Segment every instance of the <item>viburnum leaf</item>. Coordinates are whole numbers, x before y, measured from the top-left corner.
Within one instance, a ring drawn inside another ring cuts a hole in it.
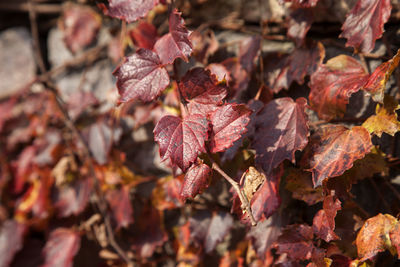
[[[323,205],[323,209],[319,211],[314,217],[313,222],[313,230],[315,235],[320,238],[328,242],[339,239],[339,237],[334,233],[335,225],[335,219],[337,211],[341,209],[341,201],[333,196],[327,196],[324,200]]]
[[[161,63],[157,54],[152,51],[145,49],[139,49],[136,53],[126,58],[125,59],[123,64],[114,71],[113,75],[117,77],[117,85],[120,96],[119,102],[127,102],[133,100],[139,99],[146,102],[152,101],[154,99],[169,85],[169,75]]]
[[[378,102],[383,103],[384,97],[384,93],[386,88],[386,84],[390,77],[392,73],[397,67],[400,61],[400,48],[394,57],[388,61],[383,63],[376,68],[372,74],[371,74],[363,88],[364,90],[372,95],[373,100]]]
[[[45,257],[45,263],[41,266],[44,267],[58,266],[63,267],[72,267],[74,257],[80,248],[80,243],[81,239],[79,233],[73,230],[66,228],[58,228],[51,232],[50,236],[44,248],[43,253]]]
[[[305,154],[305,159],[309,167],[307,170],[312,172],[314,187],[320,186],[326,178],[339,176],[352,167],[355,160],[363,158],[366,154],[370,152],[373,146],[371,142],[371,138],[369,133],[364,127],[356,126],[351,129],[340,125],[326,125],[328,126],[321,127],[311,138],[308,149]]]
[[[396,218],[388,214],[380,214],[368,219],[364,224],[358,234],[356,239],[356,243],[358,254],[362,261],[370,259],[379,253],[387,249],[393,249],[391,242],[390,232],[399,224]]]
[[[226,104],[219,107],[210,115],[210,119],[212,126],[212,131],[210,139],[210,149],[211,153],[221,152],[232,146],[234,142],[240,138],[247,131],[246,127],[250,120],[251,110],[242,104]]]
[[[154,50],[160,58],[163,64],[172,64],[176,58],[180,57],[187,62],[190,55],[192,51],[192,45],[189,39],[189,32],[184,25],[184,21],[182,17],[180,12],[175,9],[170,15],[169,20],[169,33],[163,36],[156,42],[154,46]]]
[[[129,198],[130,186],[126,185],[118,189],[108,190],[106,194],[106,198],[108,202],[113,213],[113,217],[117,223],[118,228],[122,227],[127,228],[133,221],[133,209],[131,203],[130,196]]]
[[[288,18],[288,25],[287,36],[293,40],[294,40],[297,46],[301,46],[304,42],[305,37],[308,31],[311,27],[311,25],[314,19],[312,10],[309,8],[298,8],[291,11]]]
[[[318,0],[279,0],[280,3],[283,4],[286,2],[290,2],[296,6],[305,7],[311,7],[315,6],[318,2]]]
[[[258,54],[260,50],[260,37],[257,35],[244,39],[241,43],[239,53],[239,59],[240,63],[247,72],[250,73],[252,72],[254,65],[254,61]]]
[[[141,21],[137,26],[129,32],[130,35],[135,45],[141,48],[145,48],[151,50],[153,49],[154,45],[158,38],[157,30],[154,25],[149,23],[145,21]]]
[[[319,117],[323,119],[328,120],[338,117],[343,117],[346,110],[346,105],[348,104],[350,95],[362,89],[368,78],[368,73],[358,61],[351,57],[346,55],[340,55],[331,59],[325,64],[320,66],[317,71],[312,74],[309,85],[311,89],[309,97],[311,108],[316,111]]]
[[[288,173],[285,179],[286,183],[285,188],[291,192],[293,198],[301,200],[305,202],[310,206],[322,201],[323,201],[324,197],[322,187],[314,188],[312,180],[312,176],[311,173],[303,171],[299,169],[295,168],[288,169]]]
[[[109,4],[108,8],[103,4],[99,4],[100,7],[106,15],[117,18],[122,19],[130,23],[135,21],[142,17],[146,16],[146,15],[153,7],[160,2],[157,0],[108,0]]]
[[[186,172],[180,194],[181,199],[194,198],[198,194],[205,188],[207,188],[212,174],[212,169],[207,165],[202,163],[200,164],[194,165]]]
[[[196,159],[199,153],[206,152],[205,147],[205,142],[208,136],[209,122],[204,116],[195,114],[197,115],[190,115],[182,119],[173,115],[164,116],[157,124],[154,130],[154,138],[156,142],[158,142],[160,149],[160,153],[162,160],[170,158],[173,165],[177,165],[184,173]]]
[[[296,150],[301,150],[307,145],[309,132],[307,116],[305,112],[306,100],[302,98],[297,99],[295,103],[291,98],[277,98],[270,102],[256,115],[254,139],[251,146],[256,150],[256,161],[264,170],[268,174],[284,160],[288,159],[294,162],[294,154]]]
[[[27,229],[26,225],[25,225],[14,220],[9,220],[3,221],[0,230],[0,266],[5,267],[10,265],[15,255],[23,246],[24,239],[24,235]]]
[[[374,47],[376,39],[381,37],[384,30],[384,25],[389,19],[392,7],[390,1],[391,0],[377,0],[373,1],[367,0],[358,0],[353,8],[348,15],[342,27],[343,31],[339,37],[348,38],[346,46],[353,46],[355,49],[364,53],[370,53]]]

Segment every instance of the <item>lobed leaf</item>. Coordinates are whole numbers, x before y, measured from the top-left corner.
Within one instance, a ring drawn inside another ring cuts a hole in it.
[[[180,197],[185,200],[188,198],[194,198],[198,194],[205,188],[207,188],[212,174],[212,169],[208,165],[201,163],[203,164],[192,165],[192,167],[186,172],[181,190]]]
[[[136,21],[140,18],[145,17],[148,12],[156,5],[160,2],[157,0],[108,0],[109,6],[107,7],[103,4],[99,4],[99,6],[103,11],[107,15],[124,20],[129,23]]]

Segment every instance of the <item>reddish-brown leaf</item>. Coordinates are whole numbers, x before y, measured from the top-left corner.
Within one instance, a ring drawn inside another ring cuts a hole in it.
[[[167,72],[163,67],[157,54],[147,49],[140,49],[134,54],[126,58],[123,64],[114,71],[113,75],[117,77],[117,85],[120,96],[119,102],[127,102],[133,100],[139,99],[146,102],[151,101],[157,97],[169,84],[169,76]]]
[[[169,20],[169,33],[163,36],[156,42],[154,46],[154,50],[160,58],[163,64],[172,64],[175,59],[179,57],[186,61],[187,61],[192,51],[192,45],[189,39],[189,32],[184,25],[184,21],[181,17],[181,13],[175,9],[170,15]]]
[[[295,168],[290,168],[287,175],[285,178],[286,183],[285,188],[291,192],[293,198],[301,200],[305,202],[310,206],[322,201],[323,201],[324,197],[322,187],[314,188],[312,180],[312,176],[311,173],[303,171],[299,169]]]
[[[204,164],[197,164],[199,165],[194,165],[189,169],[185,175],[184,180],[180,194],[180,197],[185,200],[188,198],[194,198],[197,194],[201,193],[203,189],[207,188],[212,174],[212,169],[208,165]]]
[[[154,139],[159,145],[161,158],[164,160],[170,158],[173,165],[177,165],[184,173],[196,159],[198,154],[202,152],[206,152],[205,147],[205,142],[208,136],[209,123],[205,117],[201,115],[190,115],[182,119],[175,116],[169,115],[163,117],[156,126],[154,130]]]
[[[5,267],[10,265],[13,259],[15,254],[23,247],[24,238],[24,234],[27,228],[25,225],[18,222],[14,220],[7,220],[2,223],[0,230],[0,266]]]
[[[133,22],[146,15],[154,6],[158,4],[159,0],[108,0],[109,6],[107,7],[103,4],[99,4],[100,7],[106,15],[116,18],[122,19],[128,22],[128,23]]]
[[[386,88],[386,84],[390,77],[392,73],[397,67],[400,61],[400,48],[394,57],[388,61],[383,63],[377,67],[373,73],[369,77],[363,89],[364,90],[371,94],[373,99],[378,102],[383,103],[384,97],[384,93]]]
[[[298,8],[291,11],[288,18],[288,25],[287,36],[293,40],[294,40],[297,46],[301,46],[304,42],[305,37],[308,31],[309,30],[314,19],[312,10],[309,8]]]
[[[391,5],[390,0],[377,0],[373,1],[369,0],[358,0],[353,8],[348,15],[342,27],[343,31],[340,36],[348,39],[346,46],[351,46],[364,53],[369,53],[375,46],[375,41],[382,36],[384,29],[384,25],[389,19],[391,11]]]
[[[43,251],[45,258],[45,263],[41,266],[44,267],[58,266],[63,267],[72,267],[74,257],[80,248],[80,241],[81,239],[79,233],[73,230],[66,228],[58,228],[52,231]]]
[[[338,117],[343,117],[346,110],[346,105],[348,104],[350,95],[360,90],[368,79],[368,74],[361,64],[352,57],[344,55],[340,55],[331,59],[325,64],[320,66],[317,71],[312,74],[309,85],[311,89],[309,97],[311,108],[317,112],[319,117],[323,119],[328,120]]]
[[[242,41],[240,46],[239,55],[239,59],[240,63],[245,70],[249,73],[251,73],[254,67],[254,61],[258,54],[260,50],[260,38],[258,35],[254,35],[256,36],[249,37]]]
[[[390,231],[389,235],[390,235],[391,244],[397,251],[398,258],[400,259],[400,223],[397,223]]]
[[[183,174],[177,177],[167,176],[157,180],[156,188],[153,189],[152,194],[152,201],[153,205],[156,209],[161,210],[174,209],[183,206],[183,202],[181,198],[182,184]]]
[[[129,195],[130,187],[129,185],[125,185],[119,189],[109,190],[106,195],[107,200],[113,213],[114,218],[117,223],[117,228],[122,227],[127,228],[133,221],[133,210],[130,199]]]
[[[141,21],[137,26],[129,32],[130,35],[135,45],[141,48],[143,48],[151,50],[153,49],[154,45],[158,38],[157,30],[154,26],[154,25],[149,23],[145,21]]]
[[[221,152],[232,146],[234,142],[240,138],[247,131],[246,127],[250,120],[251,110],[242,104],[226,104],[219,107],[211,114],[210,118],[212,126],[212,131],[210,139],[210,149],[211,153]]]
[[[219,44],[215,36],[214,32],[210,29],[207,30],[202,32],[201,32],[194,30],[190,35],[190,39],[192,43],[193,48],[193,52],[192,54],[198,61],[204,63],[205,65],[208,61],[208,57],[213,54],[218,50]]]
[[[309,167],[308,171],[312,172],[314,187],[320,186],[326,178],[339,176],[352,167],[355,160],[363,158],[371,150],[372,146],[370,135],[366,129],[360,126],[356,126],[350,129],[340,125],[329,125],[320,128],[311,138],[309,149],[305,156],[307,163]]]
[[[334,233],[335,225],[335,219],[337,211],[341,209],[341,201],[333,196],[327,196],[323,203],[323,209],[319,211],[314,217],[313,222],[313,226],[314,234],[318,237],[328,242],[339,239],[339,237]]]
[[[294,162],[294,154],[296,150],[301,150],[307,145],[309,132],[308,125],[308,119],[305,113],[306,100],[302,98],[297,99],[296,102],[289,98],[279,98],[268,103],[256,116],[256,123],[254,139],[251,146],[256,150],[256,162],[261,165],[266,173],[268,174],[284,160],[288,159]]]
[[[242,66],[238,58],[234,57],[235,58],[229,58],[220,63],[226,68],[227,72],[228,70],[229,75],[226,75],[226,79],[228,79],[228,83],[230,88],[233,92],[229,94],[237,96],[238,94],[246,89],[250,80],[249,74],[247,72]]]

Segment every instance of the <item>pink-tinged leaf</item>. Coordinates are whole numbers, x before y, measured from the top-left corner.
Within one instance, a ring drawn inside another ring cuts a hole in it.
[[[210,139],[210,149],[211,153],[221,152],[232,146],[235,141],[239,139],[243,134],[247,132],[247,128],[246,127],[250,120],[251,110],[241,103],[240,105],[234,104],[226,104],[219,107],[211,114],[210,118],[212,126],[212,131]]]
[[[313,222],[313,230],[315,235],[320,238],[328,242],[339,239],[339,237],[334,233],[335,225],[335,218],[338,210],[341,210],[341,201],[333,196],[327,196],[323,203],[323,209],[319,211],[314,217]]]
[[[291,11],[289,16],[288,19],[288,25],[287,36],[293,40],[294,40],[297,46],[301,46],[304,42],[305,37],[308,31],[311,27],[311,25],[314,19],[312,10],[308,8],[299,8]]]
[[[308,151],[306,148],[305,159],[309,168],[307,170],[312,172],[314,187],[321,185],[326,178],[339,176],[352,167],[355,160],[364,158],[367,153],[369,153],[373,146],[371,140],[370,134],[364,127],[356,126],[350,129],[340,125],[329,125],[320,128],[311,138]]]
[[[29,174],[30,174],[33,167],[35,154],[36,154],[36,147],[34,146],[29,146],[24,148],[24,149],[21,153],[16,161],[12,162],[12,168],[14,172],[14,191],[15,193],[19,193],[21,192]]]
[[[205,147],[205,142],[208,136],[209,123],[205,117],[201,115],[190,115],[182,119],[175,116],[169,115],[163,117],[157,124],[154,130],[154,138],[156,142],[158,142],[160,149],[160,153],[162,160],[170,158],[173,165],[178,165],[184,173],[196,159],[199,153],[206,152]]]
[[[163,67],[157,54],[147,49],[140,49],[134,54],[126,58],[123,64],[114,71],[113,75],[117,77],[117,85],[120,96],[119,102],[127,102],[133,100],[139,99],[145,102],[153,101],[169,84],[169,76],[164,67]]]
[[[309,85],[311,89],[309,97],[311,108],[317,112],[319,117],[323,119],[328,120],[338,117],[342,117],[345,113],[347,104],[351,95],[352,94],[360,90],[368,79],[368,74],[361,64],[352,57],[344,55],[340,55],[331,59],[325,64],[320,66],[317,71],[312,74]]]
[[[375,46],[375,41],[382,36],[384,29],[384,25],[389,19],[392,7],[390,1],[391,0],[358,0],[353,8],[348,15],[342,27],[343,31],[340,36],[347,39],[346,46],[353,46],[355,49],[364,53],[370,53]]]
[[[264,170],[268,174],[282,162],[286,159],[294,162],[294,155],[296,150],[301,150],[307,145],[309,132],[307,116],[305,112],[306,102],[305,98],[300,98],[294,101],[290,98],[279,98],[268,103],[256,116],[255,134],[253,139],[252,146],[256,151],[256,161]]]
[[[15,254],[23,247],[24,237],[27,228],[25,225],[18,222],[14,220],[5,220],[0,227],[0,266],[5,267],[10,266]]]
[[[141,21],[138,25],[138,26],[131,30],[129,33],[135,45],[141,48],[145,48],[151,50],[153,49],[154,45],[158,38],[157,30],[154,26],[154,25],[149,23],[145,21]]]
[[[67,107],[69,116],[74,120],[78,118],[83,112],[87,111],[90,107],[91,106],[100,104],[99,103],[99,102],[92,92],[85,92],[80,90],[74,93],[68,98]]]
[[[185,175],[183,185],[180,193],[180,197],[185,200],[188,198],[194,198],[197,194],[201,193],[203,189],[207,188],[212,174],[212,169],[208,165],[204,164],[197,164],[199,165],[194,165],[189,169]]]
[[[140,18],[145,17],[148,12],[156,5],[158,4],[159,0],[108,0],[109,4],[108,8],[103,4],[99,4],[100,7],[106,15],[108,15],[112,17],[121,19],[127,21],[128,23],[136,21]]]
[[[74,257],[79,250],[80,244],[81,239],[79,233],[73,230],[66,228],[57,228],[51,233],[43,251],[45,262],[41,267],[51,267],[55,266],[64,267],[72,267]]]
[[[107,163],[108,159],[108,155],[111,149],[112,144],[113,132],[111,128],[107,124],[102,121],[98,122],[90,126],[88,134],[88,143],[89,149],[94,158],[98,164],[103,164]]]
[[[228,78],[231,77],[228,81],[229,86],[233,91],[231,94],[236,96],[243,91],[247,89],[250,79],[249,75],[246,70],[242,67],[238,58],[229,58],[220,63],[225,67],[229,74]]]
[[[317,4],[319,0],[279,0],[280,3],[283,4],[286,2],[290,2],[295,6],[304,7],[302,8],[309,7],[313,7]]]
[[[181,13],[175,9],[170,15],[169,20],[169,33],[163,36],[156,42],[154,46],[154,50],[159,56],[163,64],[172,64],[175,59],[179,57],[186,61],[187,61],[192,51],[192,45],[189,39],[189,32],[184,25],[184,21],[181,17]]]
[[[64,33],[64,41],[69,50],[74,53],[80,51],[85,47],[91,44],[95,38],[100,28],[101,24],[101,17],[93,10],[87,6],[77,5],[66,5],[64,11],[62,20],[61,27]]]
[[[133,221],[133,210],[130,199],[129,195],[130,187],[128,186],[124,186],[119,189],[109,190],[106,195],[106,198],[109,204],[113,214],[114,219],[117,223],[117,228],[123,227],[125,228],[129,226]]]
[[[242,41],[240,46],[239,55],[239,59],[240,63],[243,67],[248,73],[251,73],[254,67],[254,61],[258,54],[260,50],[260,43],[261,39],[258,35],[256,36],[249,37]]]

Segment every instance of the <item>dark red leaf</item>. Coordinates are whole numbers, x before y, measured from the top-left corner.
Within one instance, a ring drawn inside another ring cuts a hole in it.
[[[151,101],[157,97],[169,84],[169,76],[167,72],[163,67],[157,54],[147,49],[140,49],[134,54],[126,58],[123,64],[114,71],[113,75],[117,77],[117,85],[120,96],[119,102],[127,102],[133,100],[139,99],[146,102]]]
[[[134,29],[129,32],[130,35],[135,45],[141,48],[145,48],[151,50],[153,49],[154,45],[158,38],[157,29],[151,24],[145,21],[141,21]]]
[[[249,37],[242,41],[240,46],[239,55],[239,59],[240,63],[247,72],[250,73],[252,72],[254,65],[254,61],[258,54],[260,50],[260,44],[261,38],[257,35],[255,36]]]
[[[247,131],[246,127],[250,120],[251,110],[241,103],[240,105],[234,104],[226,104],[219,107],[211,114],[210,118],[212,125],[212,131],[210,139],[210,149],[211,153],[221,152],[232,146],[234,142],[240,138]]]
[[[102,164],[107,163],[108,159],[108,155],[111,149],[112,143],[113,133],[111,128],[107,124],[102,121],[100,121],[91,125],[89,129],[88,136],[88,145],[90,151],[97,163]]]
[[[318,0],[279,0],[280,3],[283,4],[286,2],[291,2],[293,5],[303,7],[311,7],[315,6],[318,2]]]
[[[0,266],[5,266],[3,267],[9,266],[13,259],[15,254],[23,247],[24,238],[24,234],[27,228],[25,225],[18,222],[14,220],[7,220],[2,223],[0,230]]]
[[[341,204],[340,200],[332,196],[327,196],[323,203],[323,209],[319,211],[314,217],[313,222],[313,226],[314,234],[318,237],[328,242],[339,239],[339,237],[334,233],[335,225],[335,219],[337,211],[341,209]]]
[[[295,103],[291,98],[279,98],[268,103],[256,116],[256,121],[255,134],[253,139],[252,146],[256,151],[256,162],[261,165],[267,175],[284,160],[288,159],[294,162],[294,154],[296,150],[301,150],[307,145],[309,132],[308,125],[308,119],[305,112],[306,100],[302,98],[297,99]]]
[[[133,22],[146,15],[154,6],[158,4],[159,0],[109,0],[109,4],[108,8],[103,4],[99,4],[100,7],[106,15],[117,18],[122,19],[128,22],[128,23]]]
[[[189,32],[184,25],[184,21],[181,17],[181,13],[175,9],[170,15],[169,20],[169,33],[163,36],[156,42],[154,46],[154,50],[160,58],[163,64],[172,64],[175,59],[179,57],[186,61],[187,61],[192,51],[192,45],[189,39]]]
[[[206,152],[205,147],[205,142],[208,136],[209,123],[205,117],[201,115],[189,115],[182,120],[181,118],[169,115],[163,117],[157,124],[154,130],[154,138],[156,142],[158,142],[160,149],[160,153],[162,160],[170,158],[173,165],[178,165],[184,173],[196,159],[198,154],[202,152]]]
[[[384,25],[389,19],[392,7],[390,1],[391,0],[377,0],[373,1],[367,0],[358,0],[353,8],[348,15],[342,27],[343,31],[340,36],[348,39],[346,46],[351,46],[364,53],[370,53],[375,46],[375,41],[382,36],[384,29]]]
[[[117,223],[117,228],[123,227],[125,228],[129,226],[133,221],[133,209],[131,203],[130,197],[129,196],[130,186],[126,185],[121,187],[120,189],[116,189],[107,191],[106,198],[108,202],[113,213],[114,218]]]
[[[43,251],[45,258],[45,262],[41,267],[51,267],[55,266],[64,267],[72,267],[74,257],[80,248],[80,243],[81,239],[79,233],[73,230],[66,228],[57,228],[51,233]]]
[[[184,180],[180,194],[181,199],[194,198],[198,194],[204,189],[207,188],[212,174],[212,169],[208,165],[204,164],[197,164],[199,165],[194,165],[187,171],[185,175]]]
[[[312,10],[308,8],[299,8],[291,11],[288,18],[288,25],[287,36],[295,41],[295,42],[297,46],[301,46],[304,42],[305,37],[308,31],[309,30],[314,19]]]
[[[360,90],[368,79],[368,74],[361,64],[351,56],[341,55],[331,59],[325,64],[320,66],[317,71],[312,74],[309,85],[311,89],[309,97],[311,108],[317,112],[319,117],[323,119],[328,120],[338,117],[343,117],[346,110],[346,105],[348,104],[350,95]]]

